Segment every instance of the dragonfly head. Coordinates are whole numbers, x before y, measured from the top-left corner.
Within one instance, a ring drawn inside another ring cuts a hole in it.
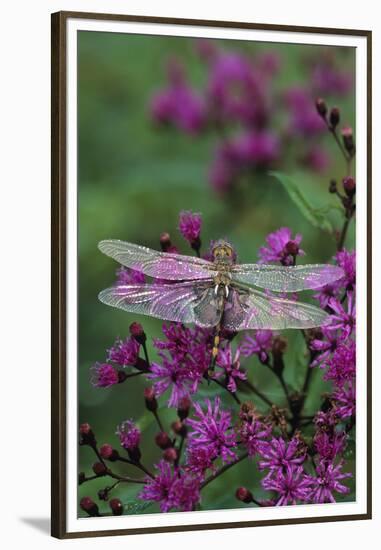
[[[212,254],[215,261],[220,263],[224,263],[231,264],[235,262],[236,255],[233,247],[227,242],[222,240],[217,240],[214,244],[212,248]]]

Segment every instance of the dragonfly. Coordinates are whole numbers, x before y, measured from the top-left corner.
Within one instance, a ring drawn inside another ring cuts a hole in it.
[[[124,266],[140,271],[153,278],[153,282],[130,284],[119,284],[101,291],[98,298],[103,303],[129,312],[151,316],[168,321],[183,323],[192,323],[205,328],[216,328],[212,353],[214,360],[218,353],[221,329],[236,331],[255,329],[308,329],[329,324],[329,314],[319,307],[283,297],[282,293],[293,293],[309,289],[316,289],[332,283],[345,275],[340,267],[328,264],[285,266],[258,264],[236,264],[236,254],[232,245],[224,240],[215,241],[211,251],[212,261],[196,257],[158,251],[139,245],[118,240],[102,240],[98,246],[101,251]]]

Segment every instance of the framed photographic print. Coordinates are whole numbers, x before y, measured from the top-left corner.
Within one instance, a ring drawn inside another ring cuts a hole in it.
[[[371,387],[370,356],[371,320],[371,221],[371,35],[370,31],[62,12],[52,15],[52,535],[61,538],[362,519],[371,518]]]

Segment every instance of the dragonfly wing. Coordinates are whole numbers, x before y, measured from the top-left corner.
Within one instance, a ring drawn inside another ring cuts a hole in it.
[[[253,264],[239,264],[232,267],[232,272],[233,280],[244,283],[253,285],[270,290],[280,292],[295,292],[310,289],[320,288],[337,280],[344,276],[344,272],[340,267],[327,264],[304,265],[296,266],[284,266]]]
[[[214,263],[195,257],[156,251],[143,246],[118,240],[104,240],[99,243],[98,248],[105,254],[111,257],[123,265],[142,272],[152,277],[170,280],[187,280],[210,279],[215,271]]]
[[[195,314],[194,307],[201,300],[205,290],[198,288],[197,284],[189,283],[171,284],[142,284],[120,285],[106,289],[100,292],[99,297],[100,301],[108,305],[133,313],[147,315],[170,321],[185,323],[197,323],[197,315]]]
[[[230,330],[261,329],[267,329],[278,330],[295,328],[306,329],[325,325],[329,322],[329,317],[327,313],[318,307],[308,304],[280,298],[268,296],[262,292],[252,289],[241,289],[232,287],[229,296],[229,300],[230,308],[226,304],[224,313],[223,322],[224,327]]]
[[[195,322],[198,326],[205,327],[214,327],[221,321],[223,310],[220,305],[213,286],[205,289],[201,292],[198,292],[198,299],[194,305],[193,309],[195,318]]]

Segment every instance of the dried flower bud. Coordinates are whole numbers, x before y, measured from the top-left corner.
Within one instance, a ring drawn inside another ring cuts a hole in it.
[[[285,248],[286,253],[289,255],[295,256],[298,255],[299,251],[299,247],[297,243],[295,241],[291,240],[286,243]]]
[[[111,509],[113,515],[117,516],[123,514],[123,505],[119,498],[114,498],[110,500],[109,505]]]
[[[236,498],[242,502],[247,503],[251,503],[253,500],[253,496],[251,492],[251,491],[244,487],[239,487],[236,491]]]
[[[160,239],[160,245],[163,252],[167,252],[170,249],[171,245],[171,241],[169,233],[165,232],[161,234]]]
[[[155,441],[158,446],[162,449],[166,449],[172,446],[172,442],[169,436],[166,432],[159,432],[155,437]]]
[[[178,452],[174,447],[170,447],[166,449],[165,449],[163,453],[163,458],[168,462],[174,462],[177,460],[178,456]]]
[[[87,445],[94,446],[96,443],[95,437],[90,425],[88,423],[84,423],[82,424],[81,424],[79,429],[80,437],[80,442],[79,440],[80,445]]]
[[[106,475],[107,471],[107,470],[106,466],[102,463],[101,462],[97,462],[93,464],[92,469],[94,473],[98,476],[102,476]]]
[[[336,194],[337,192],[337,184],[336,180],[332,179],[333,180],[330,180],[329,188],[329,192],[333,194]]]
[[[184,423],[179,420],[174,422],[173,422],[171,426],[175,434],[179,435],[182,437],[186,437],[187,433],[187,428]]]
[[[146,387],[144,390],[144,395],[146,407],[149,411],[154,412],[158,409],[158,404],[156,398],[155,393],[152,387]]]
[[[178,406],[177,413],[181,421],[188,417],[190,409],[192,403],[190,399],[187,397],[183,397],[180,401]]]
[[[143,345],[146,341],[147,338],[143,328],[141,324],[136,322],[134,322],[130,325],[129,329],[131,336],[139,343]]]
[[[85,511],[88,515],[93,517],[95,516],[99,516],[99,512],[97,504],[90,498],[90,497],[86,496],[80,500],[80,506],[83,511]]]
[[[335,130],[340,121],[340,112],[339,108],[335,107],[331,109],[329,117],[330,127],[334,130]]]
[[[111,445],[106,443],[101,446],[99,450],[100,456],[104,459],[112,461],[116,461],[118,459],[119,455],[119,454]]]
[[[324,99],[320,98],[319,98],[317,99],[316,99],[315,103],[318,114],[323,118],[325,118],[327,113],[327,107],[325,102]]]
[[[343,180],[343,187],[348,197],[352,198],[354,195],[356,191],[356,183],[354,178],[352,177],[345,177]]]

